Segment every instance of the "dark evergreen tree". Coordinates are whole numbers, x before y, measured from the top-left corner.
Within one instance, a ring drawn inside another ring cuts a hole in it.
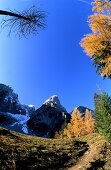
[[[95,93],[94,96],[94,106],[99,102],[101,97],[100,98],[100,94]]]
[[[98,94],[98,98],[96,94],[96,96],[95,109],[94,113],[96,118],[96,129],[98,133],[102,135],[107,139],[111,140],[111,97],[107,94],[104,92],[100,94]]]
[[[64,130],[67,126],[67,123],[65,119],[61,126],[61,130],[60,128],[59,132],[60,136],[62,134],[63,135]]]

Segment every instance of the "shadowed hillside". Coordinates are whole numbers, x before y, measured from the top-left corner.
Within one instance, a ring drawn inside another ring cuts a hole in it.
[[[88,150],[88,145],[84,142],[75,141],[74,139],[67,140],[59,139],[49,139],[37,137],[33,137],[28,135],[21,134],[16,132],[10,131],[6,129],[0,127],[0,164],[1,170],[6,169],[6,170],[15,169],[19,169],[23,170],[27,169],[46,169],[63,169],[67,167],[69,167],[75,164],[78,158],[79,157],[83,155],[86,150]]]

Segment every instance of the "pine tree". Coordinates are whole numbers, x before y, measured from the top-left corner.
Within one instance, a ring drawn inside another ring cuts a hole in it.
[[[92,32],[92,33],[85,35],[80,44],[84,49],[84,50],[91,58],[92,61],[93,59],[93,64],[96,68],[96,72],[101,75],[102,75],[104,79],[106,77],[111,78],[111,1],[107,0],[96,0],[93,2],[94,8],[93,6],[93,11],[95,11],[94,15],[89,16],[89,20],[88,20],[90,28],[91,28]]]
[[[106,138],[111,140],[111,97],[107,95],[104,91],[102,94],[99,94],[99,99],[95,106],[95,110],[94,113],[96,117],[96,128],[97,132],[104,136]]]
[[[94,106],[98,103],[101,97],[100,98],[100,94],[95,93],[94,96]]]
[[[64,128],[65,130],[67,126],[66,118],[62,124],[61,129],[59,131],[60,136],[62,133],[62,136],[64,132]]]

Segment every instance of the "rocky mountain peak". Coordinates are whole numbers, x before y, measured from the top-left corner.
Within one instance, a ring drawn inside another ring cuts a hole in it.
[[[66,110],[61,104],[57,95],[54,95],[50,97],[42,104],[44,105],[48,105],[52,107],[54,107],[62,112],[68,112]]]
[[[86,107],[82,106],[78,106],[77,109],[78,109],[80,113],[85,113],[86,111],[87,108],[91,113],[94,111]]]
[[[45,105],[53,103],[54,104],[60,104],[60,102],[57,95],[54,95],[50,97],[42,104],[46,104]]]

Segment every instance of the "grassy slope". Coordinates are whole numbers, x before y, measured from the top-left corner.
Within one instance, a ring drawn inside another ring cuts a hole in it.
[[[48,169],[64,169],[73,165],[77,162],[78,157],[79,157],[84,154],[84,152],[88,149],[88,145],[86,145],[86,142],[75,141],[74,139],[69,140],[57,139],[48,139],[36,137],[34,137],[10,131],[0,127],[0,170],[5,170],[16,169],[20,170],[31,169],[31,170],[35,169],[39,170],[39,169],[43,170],[43,169],[47,170]]]

